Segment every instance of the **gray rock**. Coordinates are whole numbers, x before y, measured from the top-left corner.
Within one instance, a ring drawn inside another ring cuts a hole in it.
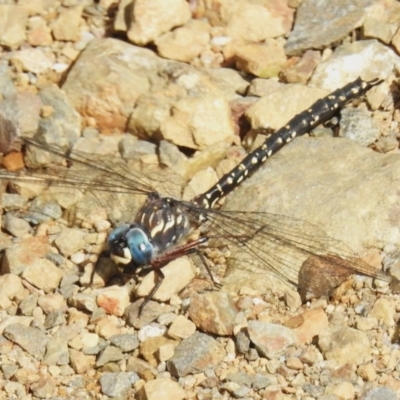
[[[119,372],[117,373],[105,373],[100,377],[100,381],[102,393],[110,397],[123,397],[126,392],[131,388],[134,383],[140,379],[138,375],[134,372]]]
[[[235,335],[235,342],[236,348],[239,353],[244,354],[249,350],[250,345],[250,341],[249,337],[246,332],[240,331]]]
[[[109,341],[117,347],[121,349],[122,352],[130,352],[139,347],[139,342],[138,338],[136,334],[122,334],[118,335],[114,335],[109,338]]]
[[[66,321],[63,310],[56,310],[52,312],[51,312],[47,315],[44,324],[44,328],[48,329],[52,327],[66,323]]]
[[[270,359],[277,358],[284,354],[290,346],[294,345],[296,341],[296,337],[293,331],[285,326],[263,322],[261,321],[253,320],[248,323],[248,331],[250,339],[254,344],[259,352],[264,356]]]
[[[18,194],[12,193],[2,193],[1,197],[2,205],[2,206],[5,211],[9,211],[20,210],[26,207],[27,203],[27,199],[23,196]]]
[[[359,0],[350,2],[345,0],[341,0],[333,2],[326,0],[304,0],[297,10],[294,28],[290,34],[287,42],[285,48],[287,55],[297,55],[310,48],[317,49],[321,49],[335,42],[341,41],[345,37],[352,31],[361,26],[367,12],[368,6],[370,6],[375,2],[372,0]],[[315,34],[316,27],[318,27],[318,34]],[[327,14],[330,18],[326,19]]]
[[[252,386],[253,380],[254,378],[255,377],[243,372],[236,372],[238,373],[230,374],[226,377],[226,381],[230,382],[234,382],[242,386],[248,386],[248,387]]]
[[[104,340],[101,340],[98,345],[91,347],[87,347],[83,349],[83,353],[86,355],[96,355],[98,354],[105,349],[109,345],[108,341]]]
[[[8,339],[17,344],[37,359],[40,360],[42,359],[46,349],[46,344],[48,339],[44,333],[38,329],[26,326],[20,323],[16,323],[8,326],[4,330],[3,335]]]
[[[225,353],[220,344],[210,336],[197,332],[187,339],[183,340],[175,349],[174,355],[167,363],[168,369],[173,376],[180,377],[192,373],[197,373],[205,371],[206,369],[215,367],[222,359],[224,357]]]
[[[2,98],[12,98],[16,96],[17,95],[17,91],[13,82],[11,78],[11,69],[9,66],[5,65],[0,65],[0,91]]]
[[[107,346],[99,355],[96,362],[96,367],[100,367],[110,362],[114,361],[118,361],[124,358],[122,351],[118,348],[114,346]]]
[[[46,353],[43,362],[48,365],[67,365],[70,361],[70,355],[68,347],[67,342],[72,339],[80,333],[82,329],[77,323],[75,323],[67,326],[63,326],[58,330],[56,334],[52,336],[48,343],[46,347]]]
[[[125,137],[127,138],[122,139],[119,145],[120,152],[123,158],[128,159],[140,159],[140,156],[145,155],[156,154],[156,145],[147,141],[139,140],[135,140],[136,138],[129,136]]]
[[[27,223],[24,219],[18,218],[9,213],[7,213],[3,219],[4,223],[4,228],[15,237],[23,237],[31,233],[32,233],[32,229],[28,222]]]
[[[59,204],[54,201],[44,202],[38,197],[31,203],[29,210],[23,218],[36,225],[53,219],[54,220],[61,218],[62,214],[62,210]]]
[[[398,398],[396,393],[391,389],[387,387],[378,387],[380,388],[375,388],[369,391],[364,395],[359,398],[362,400],[395,400]]]
[[[73,143],[81,136],[81,118],[79,114],[74,108],[65,92],[54,86],[47,86],[39,94],[42,101],[45,106],[50,106],[53,108],[53,112],[48,116],[40,120],[39,125],[38,135],[48,143],[54,143],[63,146],[67,144],[71,145]]]
[[[354,141],[363,146],[368,146],[376,141],[380,135],[380,128],[377,122],[370,118],[370,113],[363,110],[348,108],[341,110],[340,132],[340,136]]]
[[[31,316],[33,311],[37,305],[38,299],[38,294],[36,293],[32,293],[23,299],[19,305],[19,308],[22,314],[27,316]]]
[[[263,389],[272,384],[276,384],[277,382],[276,378],[274,375],[270,374],[257,373],[254,377],[252,383],[252,388],[257,391]]]

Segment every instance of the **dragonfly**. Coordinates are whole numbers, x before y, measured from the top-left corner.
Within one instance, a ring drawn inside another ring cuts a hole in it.
[[[385,272],[376,269],[360,258],[344,243],[329,236],[319,227],[302,220],[275,214],[241,211],[225,211],[215,207],[218,201],[232,191],[259,168],[264,162],[296,137],[303,135],[331,118],[350,100],[364,94],[372,87],[379,84],[380,80],[366,81],[359,78],[314,103],[310,108],[295,116],[283,127],[270,136],[262,145],[250,153],[233,169],[225,175],[209,190],[189,200],[182,200],[177,194],[171,195],[174,178],[168,178],[168,171],[161,178],[157,174],[129,167],[128,163],[121,159],[102,159],[81,151],[71,150],[36,139],[21,138],[28,152],[38,151],[46,158],[53,161],[53,165],[18,172],[0,171],[0,177],[14,182],[26,180],[32,183],[80,189],[92,194],[99,204],[105,204],[112,210],[121,198],[141,198],[143,203],[137,210],[128,203],[123,205],[128,216],[112,230],[107,239],[108,250],[104,253],[123,264],[127,271],[134,274],[139,268],[148,267],[153,270],[158,278],[153,288],[140,306],[139,313],[157,291],[165,278],[162,268],[170,261],[185,255],[196,255],[204,266],[213,284],[218,286],[203,251],[215,241],[238,250],[242,262],[248,269],[270,274],[300,289],[304,296],[307,292],[317,296],[329,294],[353,273],[359,274],[393,283],[396,279]],[[196,230],[200,232],[197,238],[192,235]]]

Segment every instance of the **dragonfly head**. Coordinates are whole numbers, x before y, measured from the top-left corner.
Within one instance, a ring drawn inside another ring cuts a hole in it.
[[[134,265],[141,266],[150,264],[152,258],[154,253],[154,248],[147,235],[141,227],[135,224],[130,225],[126,224],[123,224],[112,231],[109,236],[108,241],[112,257],[117,263],[126,264],[133,262]]]

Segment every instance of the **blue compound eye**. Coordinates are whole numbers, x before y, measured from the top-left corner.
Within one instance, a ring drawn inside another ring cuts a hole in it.
[[[125,239],[133,260],[137,265],[146,265],[150,263],[153,255],[154,249],[147,236],[141,229],[137,228],[131,228],[125,235]]]

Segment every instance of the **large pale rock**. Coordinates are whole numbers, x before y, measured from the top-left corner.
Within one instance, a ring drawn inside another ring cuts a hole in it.
[[[288,33],[292,25],[294,10],[288,7],[286,2],[255,2],[241,1],[235,8],[227,23],[227,31],[228,35],[236,39],[240,39],[244,41],[258,43],[263,41],[268,38],[274,38]]]
[[[398,189],[400,182],[400,158],[398,154],[380,154],[342,138],[309,138],[305,137],[296,139],[269,160],[246,182],[227,198],[224,210],[243,210],[272,213],[272,217],[265,216],[265,222],[280,220],[282,215],[310,222],[325,231],[328,236],[339,240],[336,244],[342,254],[351,254],[350,249],[359,254],[370,248],[382,248],[388,244],[397,246],[400,241],[400,202]],[[282,280],[272,279],[268,271],[271,267],[264,264],[257,275],[239,270],[247,267],[252,269],[251,264],[239,260],[231,263],[230,275],[226,281],[226,286],[239,289],[243,286],[256,287],[262,291],[269,287],[275,289],[282,288]],[[278,252],[261,252],[259,248],[256,249],[261,258],[273,263],[283,278],[297,280],[299,269],[303,260],[286,259],[291,252],[284,244],[277,247]],[[311,250],[318,246],[321,239],[316,236],[314,242],[310,236],[309,225],[306,232],[303,223],[296,220],[282,220],[281,228],[277,225],[277,230],[290,228],[294,238],[302,238],[306,235],[311,241]],[[323,239],[324,245],[331,246],[327,240]],[[315,235],[321,236],[321,232],[315,231]]]
[[[145,45],[154,40],[163,33],[168,31],[177,26],[184,25],[190,19],[191,15],[189,5],[185,0],[154,0],[150,2],[146,0],[136,0],[133,5],[132,10],[132,24],[129,29],[127,34],[130,41],[139,45]]]
[[[230,109],[227,103],[238,97],[238,93],[244,93],[249,84],[236,72],[225,68],[220,71],[200,69],[175,61],[171,61],[158,57],[152,51],[112,39],[101,39],[90,42],[70,71],[62,88],[67,94],[71,102],[84,118],[95,119],[98,130],[114,130],[127,131],[144,138],[160,138],[161,125],[174,113],[173,109],[185,108],[181,103],[187,102],[186,107],[193,118],[188,127],[184,126],[180,129],[191,135],[190,129],[194,129],[197,135],[199,129],[207,130],[210,124],[217,123],[223,130],[213,137],[209,132],[205,139],[201,139],[200,147],[207,143],[215,143],[232,134]],[[190,105],[196,107],[197,103],[202,105],[199,110],[190,109]],[[214,100],[219,104],[213,105]]]
[[[13,4],[0,4],[0,44],[9,47],[15,47],[20,45],[26,38],[26,26],[28,18],[28,11],[23,7],[18,6]]]

